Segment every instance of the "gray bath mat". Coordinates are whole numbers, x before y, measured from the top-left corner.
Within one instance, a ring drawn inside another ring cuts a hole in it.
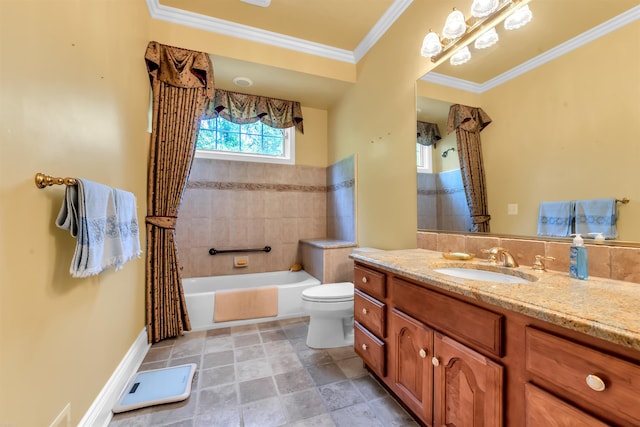
[[[191,390],[191,386],[197,365],[195,364],[187,364],[173,367],[138,372],[132,379],[124,390],[120,399],[113,409],[113,413],[118,413],[155,405],[180,401],[189,397]]]

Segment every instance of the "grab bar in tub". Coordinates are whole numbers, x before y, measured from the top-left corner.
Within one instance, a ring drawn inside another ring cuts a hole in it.
[[[221,250],[217,250],[214,248],[209,249],[209,253],[210,255],[214,255],[222,253],[236,253],[257,252],[267,252],[267,253],[271,251],[271,247],[269,246],[265,246],[264,248],[248,249],[243,249]]]

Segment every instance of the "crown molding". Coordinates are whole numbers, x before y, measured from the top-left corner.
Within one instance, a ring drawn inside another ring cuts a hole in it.
[[[414,0],[395,0],[392,4],[356,48],[353,52],[356,63],[365,56],[367,52],[371,49],[384,34],[403,13]]]
[[[151,18],[207,31],[291,50],[339,61],[354,64],[365,55],[412,2],[414,0],[395,0],[382,17],[360,43],[354,51],[342,49],[248,26],[175,8],[160,4],[158,0],[146,0],[147,5]]]
[[[637,6],[621,14],[573,38],[525,62],[481,84],[432,72],[427,73],[421,80],[466,91],[478,94],[482,93],[501,85],[544,64],[564,55],[573,50],[591,42],[603,36],[637,20],[640,18],[640,6]]]

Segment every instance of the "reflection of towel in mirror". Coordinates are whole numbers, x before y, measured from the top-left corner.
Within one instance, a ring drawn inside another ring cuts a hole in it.
[[[104,185],[79,178],[76,186],[67,186],[64,200],[56,221],[56,226],[70,231],[71,235],[78,238],[69,273],[74,277],[86,277],[98,274],[110,267],[121,268],[124,263],[141,255],[135,199],[134,195],[125,191],[113,189]]]
[[[539,211],[538,230],[537,234],[540,236],[557,237],[567,237],[571,235],[571,228],[573,219],[574,205],[573,201],[557,201],[555,202],[541,202]]]
[[[575,204],[576,232],[585,237],[589,237],[589,233],[601,233],[607,239],[614,239],[618,237],[616,224],[617,220],[617,204],[615,198],[602,198],[604,199],[581,200],[577,200]]]

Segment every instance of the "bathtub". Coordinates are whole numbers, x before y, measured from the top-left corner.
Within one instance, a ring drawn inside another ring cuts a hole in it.
[[[302,270],[295,272],[285,271],[191,278],[183,278],[182,281],[188,313],[193,331],[204,330],[230,326],[236,326],[302,316],[306,315],[302,308],[301,295],[304,290],[312,286],[320,285],[320,281]],[[276,286],[278,299],[276,316],[264,317],[258,317],[250,319],[219,322],[214,322],[215,295],[217,291],[242,290],[267,286]]]

